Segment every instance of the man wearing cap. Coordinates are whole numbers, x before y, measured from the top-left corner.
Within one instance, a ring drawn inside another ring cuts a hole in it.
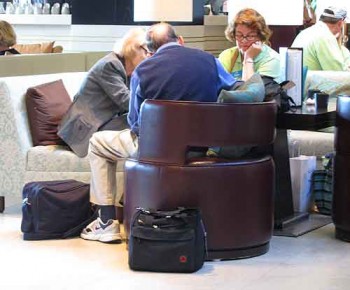
[[[291,47],[299,47],[303,48],[303,58],[304,66],[307,66],[309,70],[322,70],[345,71],[350,71],[350,52],[343,44],[344,37],[343,32],[343,27],[347,16],[347,12],[344,8],[329,7],[323,10],[318,22],[312,26],[300,32],[296,37]]]

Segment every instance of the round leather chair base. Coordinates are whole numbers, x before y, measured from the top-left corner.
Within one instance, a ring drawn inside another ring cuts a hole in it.
[[[226,250],[220,251],[221,250],[215,251],[208,251],[208,257],[206,260],[210,261],[211,260],[223,260],[240,259],[249,258],[257,256],[262,255],[268,252],[269,248],[269,241],[268,243],[258,246],[249,248],[239,249]]]
[[[335,233],[336,240],[337,239],[344,241],[349,242],[350,242],[350,231],[345,231],[338,228],[336,228]]]

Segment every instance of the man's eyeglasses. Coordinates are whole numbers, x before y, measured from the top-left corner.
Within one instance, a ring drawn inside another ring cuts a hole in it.
[[[237,34],[234,35],[235,39],[239,41],[242,41],[244,39],[248,41],[252,41],[256,40],[257,36],[257,34],[251,34],[245,35],[237,33]]]
[[[140,45],[140,48],[144,50],[147,55],[151,55],[152,54],[148,49],[146,46],[142,45]]]

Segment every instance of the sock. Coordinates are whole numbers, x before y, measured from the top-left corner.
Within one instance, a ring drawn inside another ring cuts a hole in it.
[[[115,210],[115,206],[113,205],[102,205],[104,206],[100,206],[100,217],[103,223],[105,223],[110,219],[115,220],[116,218]]]

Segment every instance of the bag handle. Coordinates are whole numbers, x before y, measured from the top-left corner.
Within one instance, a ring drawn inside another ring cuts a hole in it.
[[[180,214],[187,210],[189,210],[183,207],[179,207],[175,210],[165,211],[156,210],[151,208],[150,209],[138,208],[136,209],[138,210],[145,214],[150,215],[161,217],[172,217],[172,216]]]
[[[169,224],[167,220],[171,218],[176,218],[178,224],[181,220],[183,224],[188,216],[185,212],[189,210],[196,210],[195,208],[191,208],[179,207],[175,210],[167,211],[163,211],[152,209],[137,208],[137,214],[136,212],[135,217],[133,220],[132,224],[135,224],[136,220],[138,220],[138,222],[142,222],[139,218],[140,214],[144,215],[142,220],[143,225],[161,227]],[[175,225],[175,220],[173,225],[171,225],[171,226]]]

